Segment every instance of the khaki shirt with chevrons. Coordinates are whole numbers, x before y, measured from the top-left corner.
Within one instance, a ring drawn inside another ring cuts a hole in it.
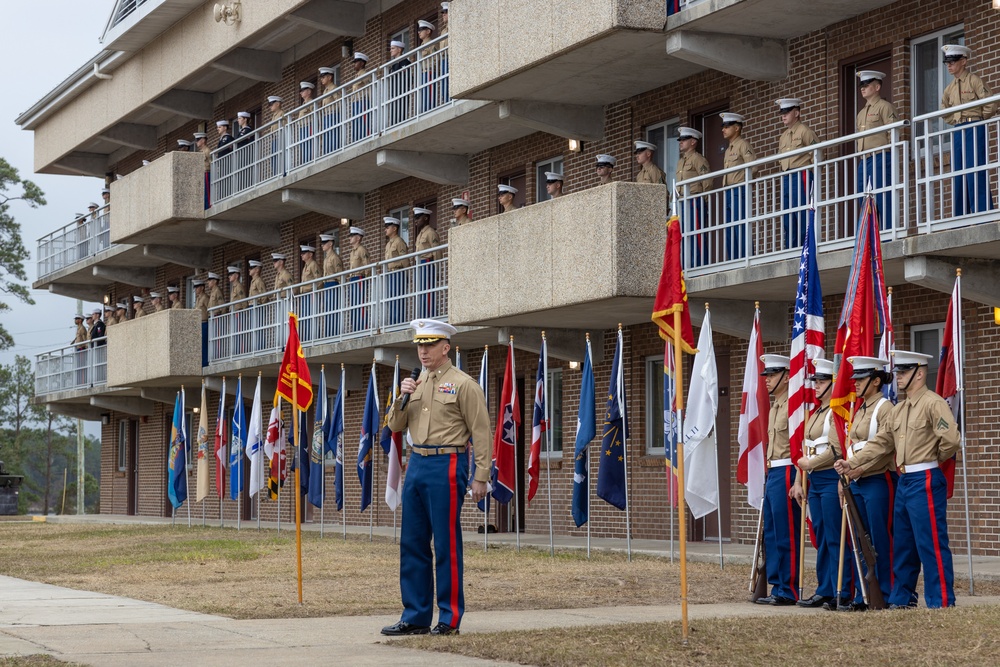
[[[224,294],[219,286],[217,284],[212,290],[208,292],[208,308],[212,308],[224,305],[226,301]]]
[[[134,312],[133,319],[136,319],[145,316],[145,312],[143,308],[142,304],[136,304],[134,307]]]
[[[417,237],[415,243],[415,251],[421,251],[436,247],[440,245],[439,237],[435,229],[428,224],[422,228]],[[440,260],[442,255],[441,251],[425,254],[420,256],[420,260]]]
[[[312,281],[321,277],[320,269],[318,264],[313,258],[304,265],[300,278],[300,282],[306,283],[304,282]],[[307,285],[302,285],[299,289],[299,293],[304,294],[315,290],[315,283]]]
[[[349,257],[350,264],[349,268],[353,270],[366,266],[371,263],[366,249],[361,243],[356,247],[351,249]],[[365,277],[368,271],[355,271],[349,275],[352,277]]]
[[[806,470],[810,472],[831,469],[836,459],[842,458],[842,448],[837,430],[831,420],[830,427],[827,434],[828,440],[828,447],[824,452],[809,459]],[[807,420],[804,436],[807,440],[817,440],[823,436],[827,416],[830,412],[828,405],[814,410]],[[804,445],[804,455],[806,454]]]
[[[159,303],[154,305],[153,313],[154,312],[160,312],[164,310],[165,308],[162,302],[162,301]]]
[[[408,249],[405,243],[399,236],[394,236],[387,241],[384,251],[384,259],[388,260],[408,254]],[[402,269],[410,265],[410,260],[399,260],[401,261],[391,262],[387,265],[387,269],[391,271]]]
[[[202,322],[206,322],[208,319],[208,314],[209,300],[208,295],[203,292],[202,294],[197,296],[194,308],[200,310]]]
[[[292,285],[292,277],[290,273],[287,269],[282,268],[281,270],[276,273],[274,284],[274,290],[279,290],[287,288]]]
[[[242,282],[238,281],[231,283],[230,296],[230,302],[238,301],[246,298],[246,292]],[[234,310],[241,311],[247,307],[247,302],[241,303],[233,306]]]
[[[881,393],[866,399],[864,403],[856,408],[850,431],[850,440],[852,445],[861,442],[867,443],[871,428],[872,419],[876,414],[875,406],[882,397]],[[863,477],[883,474],[887,471],[895,470],[894,447],[864,467],[865,472]],[[877,410],[877,423],[879,430],[886,424],[893,406],[891,402],[885,401]],[[849,458],[853,461],[857,454],[851,454]]]
[[[267,291],[265,283],[259,274],[251,279],[249,291],[249,297],[258,296]]]
[[[331,276],[343,272],[343,264],[338,254],[332,250],[324,255],[323,266],[323,276]]]
[[[708,174],[711,170],[707,159],[696,151],[692,150],[681,155],[678,160],[675,172],[675,179],[678,182],[699,176]],[[705,192],[712,188],[712,179],[706,179],[692,183],[687,186],[691,194],[697,194]]]
[[[780,395],[776,396],[769,410],[768,425],[768,438],[767,461],[785,459],[792,457],[789,442],[788,405],[788,397],[787,390]]]
[[[453,366],[449,361],[445,361],[436,371],[422,371],[418,385],[412,394],[404,411],[400,407],[403,395],[393,403],[387,417],[387,422],[392,431],[403,431],[408,427],[414,445],[451,446],[465,448],[471,438],[475,446],[476,471],[475,476],[476,481],[485,482],[489,480],[492,442],[488,411],[483,393],[476,380]]]
[[[665,174],[659,167],[652,162],[648,162],[641,167],[636,177],[636,183],[661,184],[665,184]]]
[[[756,160],[756,156],[748,141],[740,136],[731,141],[724,154],[724,168],[730,168]],[[731,185],[744,182],[745,178],[745,171],[735,171],[724,176],[723,181],[723,185]],[[758,170],[756,168],[752,170],[752,175],[756,175]]]
[[[787,128],[781,135],[779,139],[779,153],[783,153],[820,143],[818,138],[812,130],[800,121],[796,121],[793,125]],[[780,167],[782,171],[787,171],[807,167],[813,163],[813,153],[803,153],[793,157],[780,159]]]
[[[72,342],[74,344],[87,342],[89,339],[89,335],[87,329],[81,324],[77,326],[74,339]]]
[[[184,307],[180,298],[179,298],[169,307],[172,309],[183,309]]]
[[[856,119],[856,128],[858,132],[872,129],[895,123],[898,119],[894,106],[880,97],[876,96],[865,105],[858,113]],[[885,146],[890,143],[890,136],[889,132],[873,134],[856,140],[856,150],[861,151]]]
[[[895,463],[905,474],[905,466],[936,461],[940,462],[951,458],[959,449],[960,434],[951,409],[942,397],[923,386],[892,408],[884,423],[880,423],[878,433],[866,446],[851,459],[852,466],[867,471],[870,465],[895,448]]]
[[[954,79],[945,89],[941,101],[941,108],[946,109],[989,97],[993,95],[978,75],[965,71],[961,76]],[[972,108],[946,116],[945,122],[952,125],[992,118],[996,111],[996,102],[978,107]]]

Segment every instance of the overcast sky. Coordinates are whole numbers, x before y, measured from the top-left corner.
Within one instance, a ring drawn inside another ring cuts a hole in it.
[[[0,122],[0,154],[20,172],[21,177],[35,181],[44,192],[49,205],[35,209],[14,201],[10,211],[21,226],[23,239],[30,256],[26,266],[30,286],[36,279],[37,242],[39,238],[71,222],[75,212],[85,212],[87,202],[100,201],[101,180],[92,177],[43,175],[33,173],[33,133],[19,129],[14,120],[101,50],[99,39],[114,4],[114,0],[47,0],[43,2],[3,2],[4,18],[0,34],[0,58],[4,71],[2,79],[7,112]],[[76,300],[32,290],[36,305],[31,306],[3,297],[13,310],[3,314],[4,326],[14,335],[15,348],[0,352],[0,363],[11,364],[16,353],[33,359],[36,354],[71,343],[74,330],[72,317],[76,310]]]

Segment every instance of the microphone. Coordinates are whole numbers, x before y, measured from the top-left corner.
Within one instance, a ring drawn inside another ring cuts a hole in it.
[[[422,371],[422,367],[416,367],[411,371],[410,379],[416,381]],[[411,394],[404,394],[402,399],[400,403],[400,410],[405,410],[410,398]]]

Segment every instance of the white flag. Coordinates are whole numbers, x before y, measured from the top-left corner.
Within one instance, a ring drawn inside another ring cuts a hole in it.
[[[764,369],[760,356],[764,353],[760,333],[760,313],[758,308],[755,313],[748,349],[743,382],[738,433],[739,457],[737,472],[737,481],[747,486],[748,504],[757,509],[762,509],[765,475],[764,459],[767,447],[767,436],[769,405],[769,396],[760,376]]]
[[[685,429],[683,446],[685,474],[685,490],[687,503],[695,518],[700,518],[719,509],[718,474],[715,425],[718,409],[718,376],[712,335],[710,311],[706,311],[698,342],[698,351],[694,360],[684,423]]]
[[[247,428],[248,432],[247,441],[245,452],[250,461],[249,495],[252,497],[265,486],[263,474],[263,452],[262,425],[261,378],[259,375],[255,391],[250,421]]]

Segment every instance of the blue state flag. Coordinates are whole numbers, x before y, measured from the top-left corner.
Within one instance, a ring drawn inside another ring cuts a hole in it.
[[[230,500],[237,500],[242,492],[244,475],[243,452],[247,437],[247,427],[242,390],[242,380],[240,377],[236,391],[236,402],[232,422],[229,463],[230,477]]]
[[[173,508],[180,508],[187,498],[186,447],[186,435],[184,423],[184,401],[183,390],[176,395],[171,432],[170,445],[168,459],[168,496]]]
[[[332,412],[327,422],[327,426],[324,432],[325,450],[333,453],[335,457],[335,497],[338,511],[343,510],[343,493],[344,489],[343,466],[343,434],[344,430],[343,407],[344,374],[342,373],[340,386],[338,390]]]
[[[325,444],[324,440],[327,423],[327,398],[325,376],[325,369],[321,369],[319,390],[315,398],[315,421],[307,459],[309,471],[307,499],[316,507],[322,507],[325,494]]]
[[[627,495],[625,475],[625,446],[628,436],[626,398],[623,377],[623,347],[621,330],[619,331],[611,376],[607,410],[604,423],[597,484],[597,496],[623,511],[627,503]]]
[[[369,384],[367,390],[360,436],[359,449],[357,461],[357,471],[361,487],[361,496],[360,511],[362,512],[371,504],[373,480],[373,466],[372,449],[374,439],[379,430],[380,420],[376,381],[375,364],[373,363],[371,369]]]
[[[584,525],[589,519],[589,460],[588,445],[596,437],[595,384],[591,354],[591,346],[588,338],[585,358],[582,371],[580,396],[575,443],[572,507],[572,514],[577,527]]]

